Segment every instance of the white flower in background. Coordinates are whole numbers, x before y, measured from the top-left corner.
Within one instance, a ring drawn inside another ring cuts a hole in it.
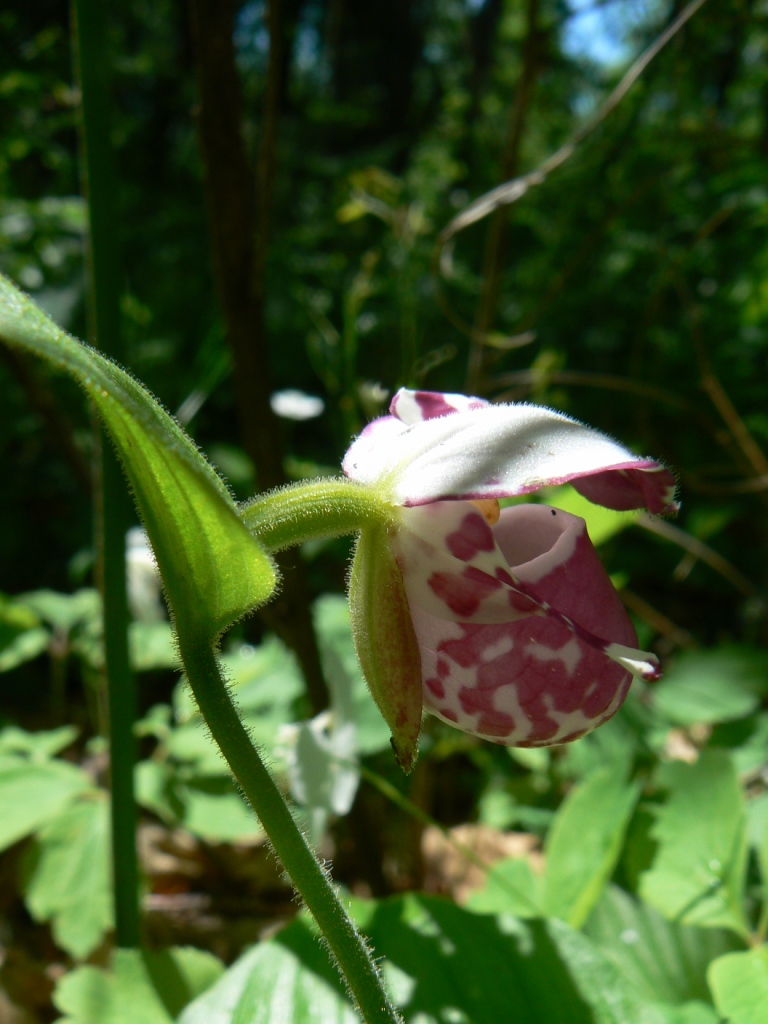
[[[310,395],[298,389],[286,389],[272,393],[270,403],[272,410],[278,417],[296,421],[304,421],[318,417],[323,413],[325,406],[323,399],[317,396]]]

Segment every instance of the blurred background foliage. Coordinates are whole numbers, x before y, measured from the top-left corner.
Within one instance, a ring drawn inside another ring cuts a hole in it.
[[[119,242],[124,270],[122,362],[175,414],[243,499],[277,481],[334,472],[351,438],[401,384],[552,405],[667,463],[679,473],[683,509],[675,523],[582,511],[647,646],[659,652],[670,672],[654,692],[639,685],[614,723],[566,749],[509,752],[427,723],[421,766],[408,782],[398,776],[351,655],[342,599],[350,544],[340,540],[304,546],[307,585],[289,601],[312,601],[333,717],[303,725],[303,674],[262,620],[233,630],[227,652],[243,712],[275,760],[313,838],[334,862],[335,876],[363,896],[420,888],[458,894],[446,860],[424,844],[435,824],[521,831],[555,860],[541,880],[531,859],[515,859],[499,892],[471,897],[482,908],[561,918],[610,952],[614,926],[677,943],[696,985],[663,984],[636,965],[618,964],[639,992],[676,1004],[716,998],[722,1015],[727,982],[701,980],[710,960],[765,938],[768,719],[766,662],[768,273],[768,6],[761,0],[709,2],[654,61],[617,109],[550,178],[515,204],[455,235],[444,277],[432,266],[437,235],[474,197],[539,164],[598,109],[629,63],[684,6],[675,0],[409,0],[364,4],[343,0],[285,0],[214,5],[234,44],[235,95],[207,93],[239,127],[253,217],[238,224],[215,182],[227,157],[205,140],[204,68],[227,62],[203,31],[212,5],[119,0],[108,6],[115,145],[119,170]],[[1,350],[3,500],[0,504],[0,700],[0,763],[12,781],[32,761],[36,792],[59,792],[45,813],[24,817],[4,835],[5,989],[28,1012],[50,1020],[51,963],[93,955],[109,925],[108,900],[83,923],[46,897],[46,850],[60,849],[55,822],[85,806],[83,829],[104,830],[94,786],[104,775],[99,604],[92,587],[91,422],[76,389],[39,366]],[[199,725],[174,669],[174,651],[140,539],[133,538],[133,646],[140,681],[145,904],[155,943],[196,942],[230,961],[268,920],[292,913],[289,897],[266,858],[253,867],[254,825]],[[77,161],[77,107],[67,2],[6,3],[0,16],[0,267],[71,333],[86,337],[83,248],[86,221]],[[246,270],[262,357],[254,392],[274,398],[257,425],[281,465],[270,467],[249,435],[232,318],[233,269]],[[575,869],[557,858],[581,829],[562,816],[575,781],[602,795],[592,806],[604,845]],[[728,896],[715,910],[682,883],[702,849],[710,865],[735,856],[713,884]],[[723,853],[696,814],[697,800],[716,790],[731,847]],[[719,930],[703,950],[684,928],[703,921]],[[29,997],[25,971],[48,985],[38,1004]],[[595,774],[608,766],[621,784],[615,794]],[[573,493],[549,499],[569,509]],[[587,899],[567,901],[568,884]]]

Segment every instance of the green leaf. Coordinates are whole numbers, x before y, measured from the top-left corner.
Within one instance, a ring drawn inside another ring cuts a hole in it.
[[[730,927],[742,935],[747,932],[742,903],[747,855],[747,836],[744,799],[736,772],[729,756],[721,750],[707,750],[693,766],[676,762],[662,766],[659,782],[670,791],[666,804],[660,809],[652,833],[659,847],[651,869],[641,876],[640,895],[669,919],[711,927]]]
[[[286,930],[288,942],[262,942],[240,958],[209,991],[187,1006],[177,1024],[301,1024],[359,1024],[359,1018],[350,1005],[334,971],[313,933],[303,923],[290,925]]]
[[[109,972],[92,966],[80,967],[62,978],[53,995],[54,1006],[66,1015],[58,1020],[58,1024],[171,1024],[183,1007],[215,983],[222,973],[223,967],[214,955],[196,949],[183,947],[155,952],[117,949],[113,958],[113,970]]]
[[[14,726],[7,727],[0,732],[0,754],[13,753],[25,754],[36,760],[46,760],[67,747],[77,738],[79,731],[77,727],[67,724],[56,729],[33,732],[28,732]]]
[[[264,831],[249,805],[237,790],[230,778],[207,779],[199,778],[190,781],[188,785],[181,787],[180,794],[184,804],[184,811],[181,822],[187,830],[209,841],[218,842],[230,842],[261,835]]]
[[[33,609],[23,602],[8,599],[5,595],[0,594],[0,672],[8,671],[26,662],[35,658],[47,648],[49,637],[48,631],[41,627],[39,618]]]
[[[472,894],[467,904],[468,908],[479,913],[504,913],[523,918],[541,916],[541,879],[534,874],[528,861],[523,858],[511,858],[500,861],[492,867],[487,876],[485,886]]]
[[[706,975],[708,965],[715,958],[740,947],[740,943],[731,931],[684,926],[668,921],[653,908],[637,901],[616,886],[609,886],[593,911],[585,927],[585,934],[596,943],[641,996],[650,1000],[656,999],[675,1004],[709,999]]]
[[[27,886],[26,902],[36,921],[51,921],[54,939],[59,946],[78,959],[84,959],[100,944],[105,934],[112,926],[112,900],[109,859],[109,806],[104,793],[92,792],[89,797],[71,804],[38,834],[36,862]]]
[[[22,594],[19,600],[36,613],[42,620],[62,633],[69,634],[76,627],[84,623],[100,619],[101,611],[101,604],[98,592],[91,588],[83,588],[71,594],[45,589]]]
[[[411,894],[377,903],[354,902],[353,909],[359,925],[369,934],[378,955],[383,956],[382,969],[394,1000],[408,1024],[594,1024],[673,1024],[669,1009],[639,1000],[614,967],[587,939],[560,922],[518,921],[511,917],[474,914],[438,898]],[[339,981],[324,958],[313,927],[302,916],[269,942],[261,943],[237,962],[208,993],[187,1007],[177,1024],[353,1024],[357,1022]]]
[[[709,980],[717,1008],[730,1024],[765,1024],[768,1005],[768,947],[764,946],[748,952],[731,953],[721,957],[712,963],[709,970]]]
[[[751,651],[745,648],[722,648],[713,650],[689,652],[679,655],[658,685],[653,689],[653,702],[658,713],[669,721],[683,726],[731,721],[747,716],[759,706],[761,693],[765,692],[768,675],[768,657],[764,651]]]
[[[50,636],[47,630],[41,627],[37,627],[23,632],[8,642],[0,652],[0,672],[6,672],[36,658],[48,648]]]
[[[546,914],[559,917],[578,929],[585,922],[613,871],[620,853],[625,832],[639,792],[637,784],[627,785],[623,776],[607,768],[594,772],[572,790],[555,817],[545,845],[546,865],[541,903]]]
[[[37,830],[60,814],[75,797],[94,787],[92,782],[83,771],[61,761],[32,761],[12,756],[0,757],[0,843],[0,851]]]
[[[318,848],[329,814],[344,815],[349,812],[359,785],[360,772],[355,762],[355,732],[354,723],[337,718],[334,713],[292,726],[291,742],[283,745],[291,793],[296,802],[309,813],[311,842]]]
[[[124,465],[157,559],[177,628],[200,639],[201,644],[213,642],[233,621],[268,599],[275,586],[275,574],[271,562],[237,515],[235,504],[223,482],[176,423],[132,377],[61,330],[5,278],[0,278],[0,337],[5,343],[36,355],[75,378],[96,405]]]

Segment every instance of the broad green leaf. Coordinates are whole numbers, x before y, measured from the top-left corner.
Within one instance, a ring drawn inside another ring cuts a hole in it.
[[[215,983],[222,973],[223,967],[216,957],[200,950],[184,947],[154,952],[119,949],[115,951],[112,971],[107,971],[91,966],[80,967],[63,977],[53,995],[54,1006],[65,1015],[56,1024],[171,1024],[183,1007]]]
[[[132,376],[62,331],[5,278],[0,278],[0,340],[40,357],[73,377],[96,405],[123,463],[157,559],[177,628],[210,643],[237,618],[267,600],[275,586],[275,573],[270,561],[238,517],[233,500],[225,485],[177,424]]]
[[[763,651],[750,651],[745,648],[722,648],[713,650],[689,652],[679,655],[663,679],[653,690],[653,702],[658,713],[669,721],[683,726],[701,723],[709,724],[735,720],[749,715],[760,704],[760,695],[765,692],[768,675],[768,655]]]
[[[36,627],[19,634],[7,643],[0,652],[0,672],[10,671],[18,666],[34,659],[47,650],[50,639],[50,633],[42,627]]]
[[[585,938],[561,922],[519,921],[511,917],[475,914],[434,897],[413,894],[376,903],[353,902],[353,913],[383,959],[381,968],[392,995],[407,1024],[623,1024],[674,1024],[671,1008],[639,1000],[608,959]],[[261,943],[237,962],[208,993],[186,1008],[177,1024],[356,1024],[356,1019],[306,917],[301,917],[269,942]]]
[[[479,913],[502,913],[524,918],[541,916],[541,879],[534,874],[528,861],[523,858],[510,858],[498,862],[489,870],[485,886],[472,894],[467,905],[469,909]]]
[[[741,947],[731,931],[684,926],[668,921],[653,908],[639,902],[616,886],[609,886],[594,909],[584,929],[586,935],[595,942],[640,995],[648,999],[658,999],[675,1005],[695,1000],[707,1001],[710,997],[705,974],[712,959]]]
[[[70,745],[80,735],[77,727],[67,724],[56,729],[31,732],[12,726],[7,727],[0,732],[0,754],[11,753],[16,753],[28,755],[36,760],[44,760],[55,755]]]
[[[561,918],[577,929],[585,922],[613,871],[620,853],[625,832],[639,792],[638,785],[624,782],[624,776],[608,768],[594,772],[572,790],[555,816],[545,846],[546,867],[543,884],[542,907],[546,914]]]
[[[65,634],[69,634],[76,627],[88,621],[99,620],[101,613],[101,604],[98,592],[91,588],[83,588],[71,594],[45,589],[31,592],[21,595],[19,600],[32,610],[46,623]]]
[[[109,807],[104,793],[94,791],[85,798],[72,803],[40,832],[37,838],[37,858],[26,890],[26,902],[36,921],[51,921],[55,942],[78,960],[85,958],[100,944],[105,934],[112,926],[112,901],[109,858]]]
[[[181,822],[187,830],[209,841],[218,842],[231,842],[264,834],[261,826],[250,807],[237,790],[230,778],[206,779],[193,779],[179,791],[185,806]]]
[[[16,756],[3,756],[0,760],[0,851],[37,830],[60,814],[75,797],[94,787],[91,781],[83,771],[61,761],[32,761]]]
[[[178,1020],[178,1024],[359,1024],[359,1017],[353,1010],[322,948],[306,926],[293,924],[287,929],[289,945],[274,941],[260,943],[238,960],[209,991],[188,1005]]]
[[[768,948],[764,946],[747,952],[731,953],[721,957],[712,963],[709,970],[709,980],[717,1008],[730,1024],[764,1024],[768,1015]]]
[[[169,824],[182,826],[190,832],[210,842],[233,842],[263,834],[260,824],[230,778],[222,773],[215,777],[197,777],[184,770],[174,770],[174,766],[167,760],[163,762],[150,760],[139,763],[135,772],[137,800],[139,804],[151,810]]]
[[[26,662],[35,658],[47,648],[49,637],[48,631],[41,626],[39,617],[34,610],[21,601],[10,599],[0,593],[0,672],[8,671]]]
[[[744,935],[747,930],[742,904],[747,854],[747,835],[743,794],[731,758],[722,750],[706,750],[694,765],[675,763],[664,765],[660,773],[660,783],[670,790],[667,802],[659,811],[652,833],[658,844],[658,850],[651,869],[641,876],[640,895],[671,920],[711,927],[728,927]]]

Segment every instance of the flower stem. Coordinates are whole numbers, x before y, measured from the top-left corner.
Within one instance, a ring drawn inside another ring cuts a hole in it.
[[[276,552],[314,538],[350,535],[369,525],[391,525],[394,521],[394,506],[385,500],[374,488],[363,486],[342,478],[321,478],[321,479],[277,489],[254,499],[240,507],[240,514],[247,527],[269,551]]]
[[[401,1019],[386,994],[365,942],[342,905],[325,872],[306,843],[276,785],[242,723],[232,702],[213,650],[199,637],[179,636],[180,652],[192,690],[209,729],[271,841],[274,850],[318,924],[366,1024],[402,1024]]]

